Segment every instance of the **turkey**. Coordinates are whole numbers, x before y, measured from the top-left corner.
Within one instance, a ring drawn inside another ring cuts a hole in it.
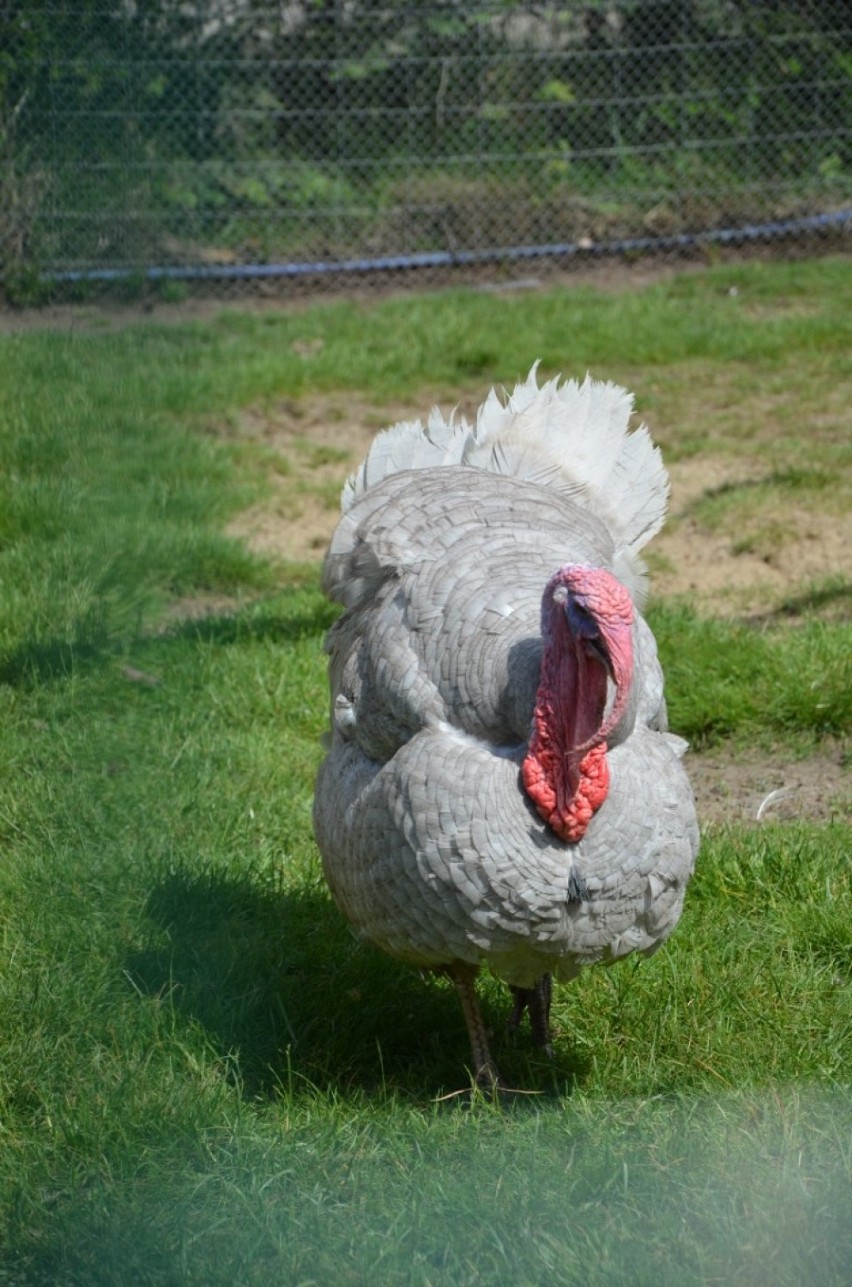
[[[457,989],[469,1034],[474,1080],[484,1088],[501,1086],[474,986],[482,964],[510,986],[514,999],[510,1028],[528,1011],[534,1042],[549,1053],[551,980],[570,980],[585,966],[656,950],[676,926],[699,843],[694,802],[681,759],[687,744],[667,731],[663,680],[653,636],[641,613],[646,575],[638,552],[664,523],[668,476],[644,426],[628,432],[633,398],[612,383],[550,380],[539,386],[536,366],[507,399],[491,391],[473,423],[434,410],[427,423],[403,422],[380,434],[342,494],[342,514],[325,557],[322,588],[345,609],[327,636],[332,729],[315,788],[314,827],[328,885],[338,906],[362,937],[398,959],[448,975]]]

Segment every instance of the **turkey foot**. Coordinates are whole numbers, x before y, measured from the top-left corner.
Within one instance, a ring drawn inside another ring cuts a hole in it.
[[[514,1005],[508,1021],[509,1031],[513,1033],[518,1029],[525,1010],[529,1011],[531,1029],[534,1044],[543,1051],[551,1059],[553,1055],[550,1026],[550,1012],[552,997],[552,978],[550,974],[543,974],[531,988],[521,988],[509,985],[514,998]]]
[[[487,1034],[474,984],[479,968],[457,961],[444,971],[454,984],[459,998],[471,1045],[472,1066],[475,1083],[479,1088],[488,1093],[500,1091],[504,1085],[490,1052]]]

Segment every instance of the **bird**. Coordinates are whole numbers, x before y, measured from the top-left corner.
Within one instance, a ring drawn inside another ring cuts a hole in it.
[[[552,1055],[552,983],[572,979],[588,966],[655,951],[676,928],[700,844],[694,800],[682,759],[688,743],[668,730],[663,677],[654,637],[643,615],[648,575],[639,552],[664,523],[669,491],[668,473],[644,423],[631,429],[634,396],[614,383],[591,378],[539,380],[537,362],[511,393],[491,389],[472,422],[455,410],[393,425],[376,436],[364,461],[343,486],[340,517],[323,562],[322,590],[344,609],[326,636],[331,720],[314,796],[314,830],[331,896],[360,937],[402,962],[449,978],[458,994],[470,1042],[472,1081],[487,1091],[506,1089],[493,1055],[475,984],[483,967],[510,987],[512,1032],[528,1013],[533,1044]]]

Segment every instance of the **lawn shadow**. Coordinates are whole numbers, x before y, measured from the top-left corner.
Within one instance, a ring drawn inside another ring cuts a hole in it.
[[[323,634],[338,616],[338,608],[319,597],[315,604],[305,604],[303,590],[296,588],[278,590],[271,600],[258,600],[233,612],[213,613],[199,618],[179,619],[153,630],[145,625],[140,613],[132,624],[124,617],[111,620],[105,609],[84,614],[71,625],[64,637],[27,640],[0,661],[0,681],[14,687],[29,688],[82,674],[90,674],[115,665],[116,661],[154,650],[160,658],[171,643],[186,642],[227,646],[248,641],[291,643],[309,636]]]
[[[706,503],[724,497],[741,497],[758,492],[765,492],[773,488],[790,491],[808,487],[821,490],[831,486],[833,476],[826,470],[818,468],[804,468],[788,467],[755,477],[729,480],[707,488],[682,508],[682,515],[697,514]]]
[[[820,613],[833,620],[848,621],[852,615],[852,582],[835,577],[826,582],[812,586],[800,593],[789,596],[769,611],[744,617],[744,624],[760,627],[785,619],[797,620],[811,614]]]
[[[212,873],[200,876],[175,872],[152,888],[145,909],[152,928],[152,945],[133,953],[127,962],[127,974],[140,994],[167,997],[176,1010],[201,1024],[216,1049],[235,1058],[246,1096],[270,1095],[279,1090],[388,1092],[418,1101],[466,1086],[469,1049],[463,1019],[454,991],[446,982],[419,972],[358,941],[331,902],[321,881],[295,890],[265,889],[245,879]],[[585,1063],[568,1055],[548,1064],[533,1052],[526,1032],[509,1041],[504,1035],[510,1000],[505,989],[486,979],[481,989],[486,1021],[496,1034],[493,1047],[507,1082],[539,1093],[564,1095],[588,1071]]]

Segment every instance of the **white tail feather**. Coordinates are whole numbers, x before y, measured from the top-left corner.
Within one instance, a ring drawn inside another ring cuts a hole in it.
[[[464,417],[446,419],[436,407],[424,428],[420,421],[399,423],[377,436],[365,461],[345,485],[341,501],[344,514],[362,493],[389,475],[404,470],[461,464],[533,482],[561,492],[605,521],[616,546],[615,572],[641,596],[645,572],[638,553],[664,523],[669,487],[666,470],[644,424],[628,432],[634,397],[623,388],[608,382],[552,379],[538,387],[536,362],[528,376],[503,403],[492,388],[471,426]]]

